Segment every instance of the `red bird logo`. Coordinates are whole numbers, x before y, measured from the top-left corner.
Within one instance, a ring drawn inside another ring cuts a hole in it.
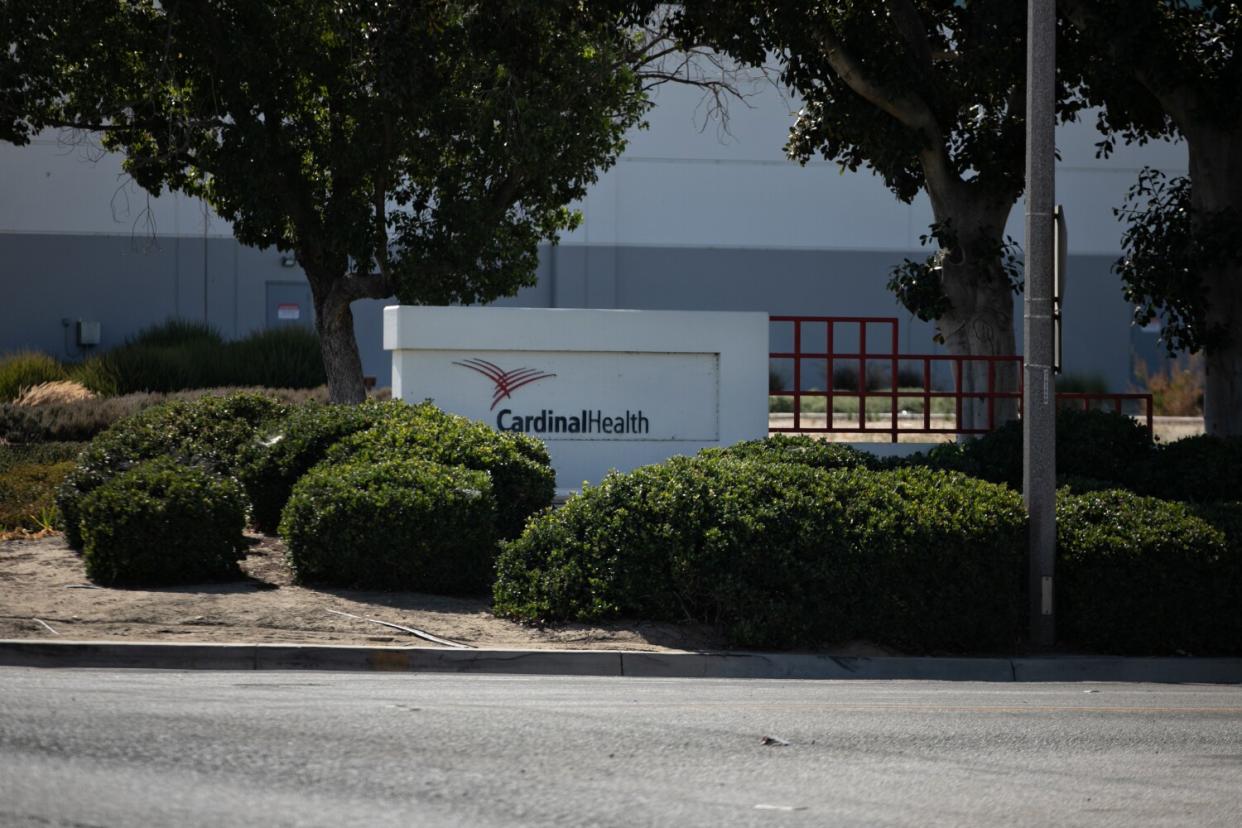
[[[557,376],[556,374],[543,372],[534,369],[522,368],[509,371],[504,371],[494,364],[483,359],[474,358],[459,362],[452,363],[475,371],[491,379],[495,386],[491,407],[492,411],[500,400],[511,397],[513,391],[536,381]]]

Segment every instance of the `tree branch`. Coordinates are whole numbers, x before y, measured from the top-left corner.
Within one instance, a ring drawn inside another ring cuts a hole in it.
[[[331,290],[334,300],[348,303],[362,299],[385,299],[393,296],[396,292],[395,280],[386,275],[377,273],[363,276],[355,275],[334,280]]]
[[[765,67],[749,67],[700,44],[686,42],[677,34],[676,11],[672,5],[661,7],[635,29],[641,41],[628,56],[627,67],[637,73],[644,93],[669,82],[698,89],[703,92],[702,102],[708,103],[704,126],[711,117],[717,118],[726,134],[728,130],[729,101],[736,101],[748,107],[752,106],[749,99],[758,94],[758,85],[765,82],[775,85],[773,73]]]
[[[930,141],[944,145],[938,124],[930,108],[920,96],[895,92],[867,74],[861,63],[851,54],[830,27],[821,25],[814,30],[815,39],[820,43],[824,57],[840,79],[856,93],[909,128],[919,131]]]
[[[857,94],[907,127],[918,132],[924,138],[924,147],[918,152],[930,195],[935,203],[947,196],[957,201],[965,184],[952,165],[945,140],[936,117],[926,102],[916,94],[900,93],[888,88],[867,74],[863,66],[847,49],[830,27],[821,24],[813,32],[821,47],[825,58],[839,78]]]

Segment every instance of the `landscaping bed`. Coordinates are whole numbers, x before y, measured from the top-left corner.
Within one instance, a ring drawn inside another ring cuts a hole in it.
[[[249,533],[249,552],[242,562],[243,580],[171,587],[132,589],[97,587],[87,579],[82,558],[58,535],[29,540],[0,541],[0,638],[14,639],[315,644],[434,647],[438,645],[378,624],[332,613],[342,612],[415,628],[446,639],[479,648],[678,650],[716,649],[721,643],[709,628],[655,623],[562,624],[550,629],[528,626],[493,617],[487,597],[450,597],[415,593],[313,588],[295,585],[280,538]],[[36,617],[51,627],[55,634],[36,621]]]
[[[420,404],[371,401],[355,407],[291,402],[264,394],[236,393],[161,402],[115,422],[86,444],[34,442],[0,446],[6,507],[34,536],[0,546],[0,635],[103,639],[336,643],[460,641],[464,646],[795,650],[839,653],[1012,654],[1026,647],[1027,515],[1018,491],[1022,475],[1021,424],[1009,424],[975,441],[935,446],[924,454],[887,459],[806,437],[772,437],[610,475],[553,510],[554,474],[544,444]],[[1064,410],[1058,416],[1057,614],[1062,643],[1077,651],[1137,655],[1237,655],[1242,647],[1242,502],[1242,441],[1200,436],[1160,445],[1128,417]]]

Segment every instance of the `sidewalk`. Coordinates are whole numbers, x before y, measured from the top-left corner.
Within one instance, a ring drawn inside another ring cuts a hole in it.
[[[995,682],[1125,682],[1242,684],[1242,658],[1166,658],[1089,656],[991,657],[872,657],[796,654],[550,650],[457,649],[259,644],[193,644],[15,640],[0,640],[0,665],[47,668],[127,668],[193,670],[331,670],[673,678],[727,678],[851,680],[929,680]]]

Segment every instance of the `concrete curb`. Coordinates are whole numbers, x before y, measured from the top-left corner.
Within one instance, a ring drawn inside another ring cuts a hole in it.
[[[141,643],[72,641],[0,640],[0,666],[55,668],[132,668],[192,670],[329,670],[639,677],[980,681],[985,682],[1122,682],[1242,684],[1242,658],[1133,658],[1096,656],[1000,657],[864,657],[798,654],[653,652],[582,650],[472,650],[316,645]]]

